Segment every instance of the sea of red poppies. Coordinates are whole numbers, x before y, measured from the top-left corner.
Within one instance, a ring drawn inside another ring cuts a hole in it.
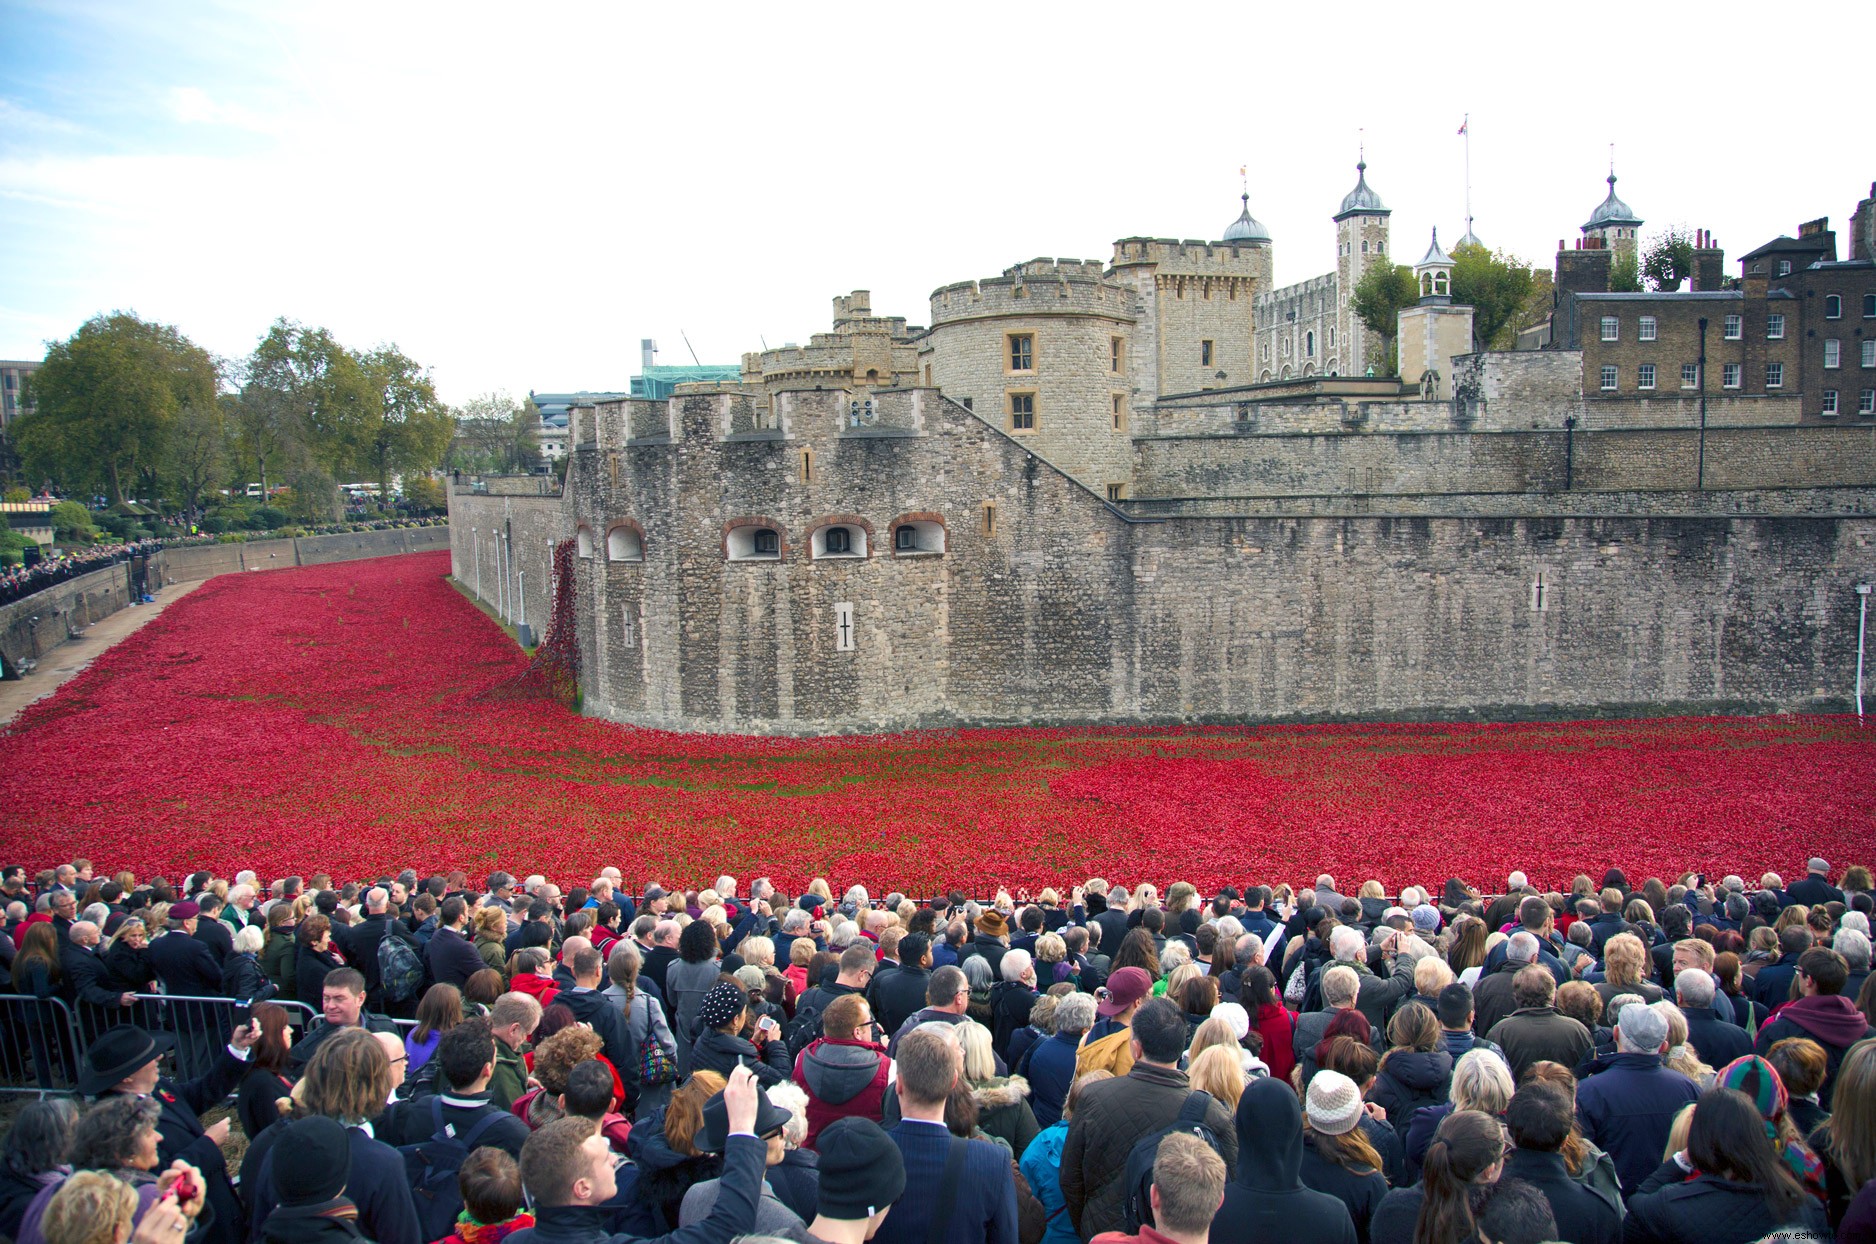
[[[1451,724],[962,731],[816,739],[706,736],[636,730],[577,716],[549,699],[505,694],[527,662],[510,640],[447,582],[447,554],[431,554],[222,577],[201,586],[0,734],[0,861],[40,868],[80,855],[147,876],[203,868],[362,877],[395,868],[538,871],[570,884],[614,863],[632,880],[697,885],[723,871],[798,886],[812,877],[914,891],[1110,881],[1303,882],[1326,870],[1343,883],[1436,884],[1453,875],[1489,889],[1518,867],[1546,886],[1619,865],[1635,878],[1689,871],[1796,874],[1814,852],[1840,866],[1876,855],[1876,730],[1839,717]]]

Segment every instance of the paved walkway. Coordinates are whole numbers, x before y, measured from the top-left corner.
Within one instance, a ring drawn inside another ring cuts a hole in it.
[[[128,607],[92,625],[78,638],[69,640],[42,657],[34,670],[22,679],[0,682],[0,726],[7,725],[30,704],[51,694],[80,672],[105,651],[140,628],[164,610],[205,582],[201,580],[167,585],[158,593],[156,603]]]

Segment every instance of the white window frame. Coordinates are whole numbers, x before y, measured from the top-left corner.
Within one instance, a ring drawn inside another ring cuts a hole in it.
[[[1729,314],[1723,318],[1723,340],[1740,340],[1743,336],[1743,316],[1736,314]]]
[[[1614,365],[1605,365],[1600,368],[1600,391],[1615,391],[1618,387],[1618,368]]]
[[[1784,366],[1782,362],[1768,362],[1765,366],[1765,385],[1766,389],[1783,388]]]
[[[1833,320],[1842,318],[1842,296],[1835,294],[1830,294],[1825,296],[1825,318]]]
[[[1619,341],[1619,317],[1613,316],[1602,316],[1600,320],[1600,340],[1607,342]]]
[[[1738,389],[1742,387],[1743,366],[1738,363],[1723,363],[1722,384],[1722,389]]]
[[[1657,318],[1653,316],[1643,316],[1639,318],[1638,331],[1638,341],[1657,341],[1658,327]]]
[[[1768,340],[1781,340],[1785,338],[1786,316],[1782,313],[1769,313],[1767,319],[1766,336]]]
[[[1823,344],[1823,368],[1828,369],[1838,369],[1841,365],[1841,343],[1839,339],[1826,339]]]
[[[1645,390],[1654,390],[1656,385],[1657,366],[1652,363],[1643,363],[1638,366],[1638,388]]]
[[[1861,366],[1865,368],[1876,367],[1876,338],[1863,340],[1861,347]]]
[[[1693,389],[1699,386],[1699,363],[1684,363],[1681,368],[1681,388],[1686,389]]]
[[[1864,388],[1859,395],[1859,414],[1864,415],[1876,414],[1876,388]]]
[[[1835,389],[1822,390],[1822,403],[1820,413],[1825,416],[1836,416],[1839,412],[1839,391]]]

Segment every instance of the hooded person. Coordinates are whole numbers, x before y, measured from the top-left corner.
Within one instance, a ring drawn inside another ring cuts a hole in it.
[[[351,1172],[351,1149],[345,1126],[332,1118],[315,1115],[288,1124],[272,1165],[273,1182],[280,1201],[262,1227],[261,1238],[269,1244],[341,1244],[364,1239],[357,1225],[358,1209],[344,1194]]]
[[[1796,1037],[1810,1038],[1824,1048],[1827,1060],[1825,1077],[1818,1091],[1818,1103],[1827,1111],[1831,1108],[1833,1084],[1846,1051],[1860,1041],[1876,1035],[1865,1014],[1841,992],[1848,978],[1848,962],[1834,950],[1816,946],[1798,957],[1795,977],[1802,995],[1780,1008],[1770,1022],[1759,1029],[1755,1043],[1756,1054],[1763,1056],[1780,1040]]]
[[[884,1045],[879,1042],[868,1003],[861,994],[847,994],[834,998],[822,1016],[823,1035],[809,1044],[795,1059],[793,1079],[808,1095],[806,1148],[816,1149],[820,1133],[837,1120],[854,1116],[878,1122],[883,1116],[883,1101],[892,1066]]]
[[[1234,1113],[1238,1145],[1238,1176],[1226,1186],[1224,1201],[1212,1224],[1210,1244],[1285,1244],[1304,1239],[1313,1244],[1357,1244],[1357,1233],[1347,1205],[1335,1197],[1306,1188],[1300,1177],[1303,1148],[1302,1110],[1296,1095],[1287,1084],[1266,1077],[1253,1080],[1246,1088]]]

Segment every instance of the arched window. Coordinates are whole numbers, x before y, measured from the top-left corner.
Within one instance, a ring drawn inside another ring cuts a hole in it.
[[[606,544],[608,560],[614,562],[639,562],[643,560],[643,541],[639,532],[632,527],[621,524],[613,527],[607,532]]]
[[[942,523],[925,519],[908,519],[897,520],[893,530],[892,546],[894,555],[907,557],[942,555],[946,549],[946,530]]]
[[[867,530],[858,524],[829,524],[815,530],[812,535],[810,552],[813,559],[863,558],[867,556]]]
[[[1306,334],[1306,355],[1313,358],[1315,355],[1315,335],[1312,330]]]
[[[581,524],[576,530],[576,553],[581,558],[589,558],[593,557],[594,543],[591,528]]]
[[[728,528],[724,537],[726,559],[730,561],[780,560],[782,553],[781,530],[763,520],[742,522]]]

